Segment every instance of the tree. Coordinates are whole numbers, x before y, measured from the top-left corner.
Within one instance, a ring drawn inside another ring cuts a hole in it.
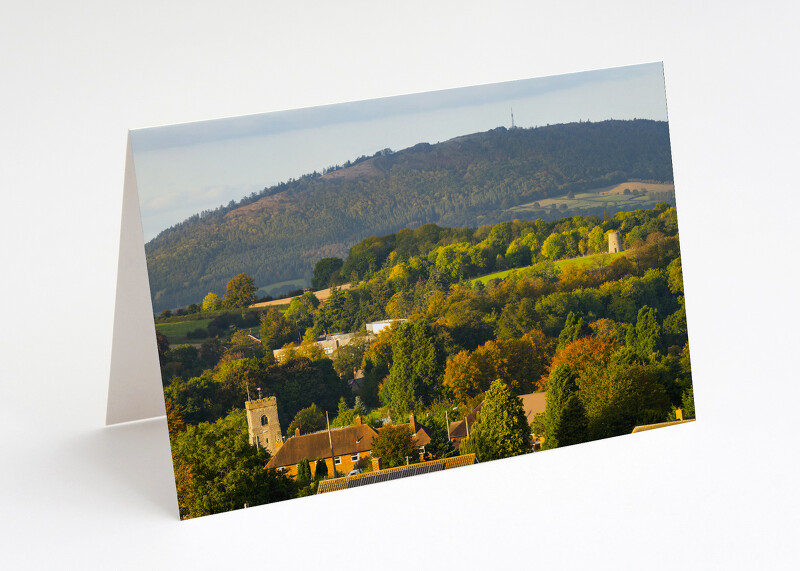
[[[365,353],[369,347],[369,341],[365,334],[361,333],[366,331],[362,329],[358,334],[351,339],[349,343],[338,348],[332,357],[333,365],[338,374],[344,378],[348,379],[353,377],[354,371],[361,368],[361,364]]]
[[[502,380],[496,379],[487,391],[476,422],[471,429],[470,436],[459,446],[463,453],[474,451],[481,462],[524,454],[532,452],[531,433],[524,412],[521,401]]]
[[[315,464],[314,479],[318,481],[327,478],[328,472],[327,464],[324,459],[317,459]]]
[[[170,346],[168,338],[156,329],[156,333],[157,349],[159,358],[160,366],[163,367],[166,362],[166,352],[169,351]]]
[[[309,460],[306,458],[302,458],[298,465],[297,472],[295,480],[299,486],[305,486],[309,484],[312,480],[311,470]]]
[[[443,381],[453,392],[457,400],[465,402],[488,390],[493,380],[499,378],[508,384],[512,391],[518,394],[523,394],[535,390],[536,382],[545,372],[549,356],[551,343],[539,330],[532,330],[519,339],[489,341],[472,352],[462,351],[447,362]]]
[[[255,302],[255,293],[257,290],[253,278],[243,272],[235,276],[227,283],[226,290],[223,300],[223,305],[227,308],[244,308]]]
[[[566,245],[564,238],[560,233],[554,232],[545,239],[542,245],[541,253],[545,257],[551,260],[556,260],[563,257]]]
[[[657,313],[656,309],[647,306],[643,306],[638,313],[636,325],[630,328],[626,337],[626,345],[642,359],[646,360],[651,358],[653,354],[661,352],[663,348],[663,343],[661,331],[661,327],[658,322]]]
[[[342,259],[335,257],[328,257],[318,261],[314,267],[311,285],[316,290],[327,288],[338,275],[338,273],[344,263]]]
[[[546,408],[544,415],[544,434],[545,438],[543,448],[548,449],[579,443],[587,440],[587,420],[583,406],[579,398],[575,374],[569,365],[560,365],[552,371],[548,385]]]
[[[348,408],[345,398],[342,396],[339,401],[337,411],[337,415],[331,422],[331,427],[339,427],[350,426],[355,423],[355,418],[358,414],[358,410],[354,408]]]
[[[432,329],[423,319],[401,325],[397,331],[392,349],[392,363],[388,377],[380,392],[381,401],[390,407],[395,414],[403,416],[416,408],[428,405],[441,393],[443,376],[446,362],[446,357],[442,343],[435,335]]]
[[[262,345],[265,351],[272,351],[281,347],[288,342],[296,341],[299,332],[294,328],[289,320],[275,308],[271,308],[261,314],[259,331],[262,341]]]
[[[284,315],[286,319],[293,323],[298,331],[303,331],[313,325],[314,317],[314,312],[319,305],[319,301],[312,292],[305,292],[303,295],[292,300]]]
[[[204,422],[194,426],[189,426],[172,441],[173,455],[178,459],[181,472],[176,471],[176,485],[179,492],[179,505],[184,519],[242,508],[245,504],[256,505],[289,499],[296,495],[296,484],[289,478],[264,468],[270,456],[265,450],[249,443],[245,414],[243,410],[237,409],[213,423]]]
[[[564,327],[558,337],[557,350],[580,338],[588,336],[592,333],[590,326],[586,324],[582,316],[576,320],[575,314],[571,311],[568,315]]]
[[[382,428],[378,431],[378,435],[373,439],[372,446],[372,457],[377,458],[381,458],[382,468],[390,468],[405,465],[407,461],[411,463],[418,461],[418,454],[416,445],[411,432],[407,426],[401,425],[390,425]]]
[[[222,304],[220,297],[216,293],[210,292],[205,296],[202,302],[202,311],[207,312],[216,311],[220,309]]]
[[[313,402],[309,407],[304,408],[297,412],[294,418],[289,425],[286,431],[287,436],[292,437],[295,433],[296,429],[300,430],[301,434],[306,434],[324,429],[326,425],[325,413]]]

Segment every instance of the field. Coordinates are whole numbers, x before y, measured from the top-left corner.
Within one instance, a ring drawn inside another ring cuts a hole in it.
[[[558,261],[554,264],[558,269],[562,269],[567,266],[574,265],[584,266],[597,263],[595,264],[603,265],[624,254],[624,252],[616,253],[603,253]],[[519,275],[524,275],[531,266],[520,268],[516,268],[490,274],[473,279],[471,283],[479,281],[486,285],[490,280],[497,279],[504,279],[513,272]]]
[[[250,308],[272,307],[281,306],[288,306],[292,300],[301,296],[293,296],[293,297],[252,304]],[[330,296],[331,292],[331,288],[328,288],[314,292],[313,292],[316,298],[323,304]],[[349,289],[351,286],[350,282],[339,286],[339,289]]]
[[[275,296],[291,291],[304,288],[308,285],[307,281],[299,277],[298,279],[274,283],[260,287],[256,293],[257,297],[263,297],[268,295]]]
[[[650,208],[658,202],[674,203],[674,184],[649,183],[629,181],[617,185],[576,193],[572,199],[566,195],[559,197],[549,198],[513,207],[508,211],[523,216],[540,215],[548,211],[558,211],[563,216],[574,215],[583,212],[589,212],[607,208],[611,210],[632,210],[642,208]]]
[[[171,345],[187,343],[189,342],[194,343],[199,342],[196,340],[190,340],[185,337],[187,333],[198,328],[205,329],[212,319],[201,319],[162,323],[156,324],[156,329],[168,338]]]

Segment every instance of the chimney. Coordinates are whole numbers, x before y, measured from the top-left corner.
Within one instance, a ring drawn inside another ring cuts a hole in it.
[[[381,470],[382,469],[382,465],[381,458],[379,457],[373,457],[371,461],[372,463],[372,470],[376,472]]]
[[[681,408],[677,408],[676,411],[676,420],[681,421],[683,420],[683,412]]]
[[[361,425],[362,423],[360,415],[355,417],[355,424],[357,425]]]
[[[295,433],[294,435],[299,437],[300,435],[300,431],[299,427],[295,429]]]
[[[409,421],[412,433],[416,434],[417,430],[418,430],[417,425],[415,419],[415,415],[411,412],[409,419]]]

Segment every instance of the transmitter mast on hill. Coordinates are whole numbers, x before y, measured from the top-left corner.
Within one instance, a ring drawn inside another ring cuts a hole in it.
[[[514,119],[513,108],[511,108],[511,129],[516,129]]]

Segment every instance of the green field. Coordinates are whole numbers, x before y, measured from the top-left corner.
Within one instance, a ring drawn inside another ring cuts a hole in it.
[[[567,266],[572,265],[587,266],[593,264],[603,265],[624,254],[624,252],[616,253],[602,253],[558,261],[553,264],[560,270]],[[526,266],[528,267],[516,268],[497,272],[476,278],[470,281],[473,284],[478,281],[482,282],[485,286],[490,280],[497,279],[504,279],[513,272],[519,275],[525,275],[526,271],[533,266]]]
[[[308,286],[307,281],[299,277],[298,279],[274,283],[260,287],[256,293],[257,297],[263,297],[267,295],[275,296],[292,290],[301,289]]]
[[[549,211],[558,211],[564,216],[570,216],[602,208],[617,211],[649,208],[662,201],[674,203],[674,183],[645,183],[630,181],[624,183],[575,193],[574,198],[570,198],[566,195],[558,197],[548,198],[510,208],[509,212],[522,216],[540,216]],[[641,193],[639,195],[625,194],[625,189]]]
[[[156,329],[168,338],[171,345],[186,343],[198,343],[203,340],[193,339],[191,340],[186,338],[186,334],[190,331],[200,328],[205,329],[212,320],[211,318],[208,319],[200,319],[156,324]]]

